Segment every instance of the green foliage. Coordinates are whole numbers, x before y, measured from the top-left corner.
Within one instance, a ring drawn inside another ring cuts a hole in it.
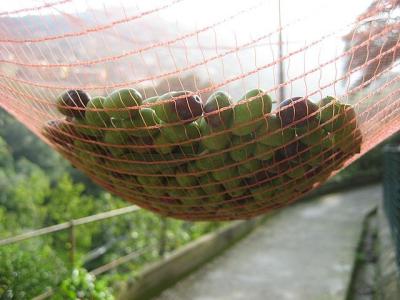
[[[61,283],[60,287],[53,296],[52,299],[57,300],[74,300],[79,299],[86,300],[113,300],[114,298],[104,282],[95,279],[95,277],[82,268],[78,269],[74,269],[71,276],[66,279]]]
[[[48,214],[48,219],[47,223],[51,224],[55,224],[67,221],[75,218],[79,218],[84,216],[89,215],[95,211],[94,199],[92,196],[84,195],[83,194],[85,188],[82,183],[74,183],[68,174],[63,174],[57,183],[57,184],[50,192],[48,197],[51,204],[48,208],[47,212]]]
[[[103,190],[93,183],[88,177],[78,170],[74,168],[63,158],[57,152],[53,150],[46,144],[32,134],[28,129],[18,122],[4,110],[0,108],[0,187],[1,185],[1,174],[4,163],[10,164],[10,157],[16,162],[22,159],[30,161],[46,172],[52,183],[57,181],[65,173],[69,173],[74,182],[80,182],[84,184],[86,188],[84,193],[98,195]],[[3,153],[4,149],[7,149],[7,153]],[[4,155],[9,157],[4,159]]]
[[[92,281],[83,270],[75,271],[74,275],[65,279],[70,265],[70,237],[68,231],[61,231],[44,237],[30,239],[14,245],[0,247],[0,299],[29,299],[61,284],[61,288],[56,292],[58,299],[77,299],[79,290],[86,296],[79,299],[112,299],[109,292],[105,288],[105,284],[111,285],[117,280],[130,277],[147,263],[159,259],[161,254],[172,251],[190,241],[218,227],[220,223],[194,223],[162,218],[145,210],[81,226],[75,229],[76,250],[75,255],[75,265],[92,270],[122,256],[134,253],[138,254],[131,262],[124,264],[102,276],[102,281]],[[110,210],[123,207],[130,204],[91,184],[54,151],[37,139],[22,126],[0,109],[0,239],[34,229],[52,225]]]
[[[48,173],[51,177],[58,178],[59,172],[64,172],[68,165],[59,155],[44,143],[38,139],[21,124],[3,110],[0,108],[0,135],[6,143],[10,154],[11,154],[15,161],[17,161],[22,158],[33,162]],[[0,148],[1,150],[1,143]]]
[[[23,243],[16,245],[4,246],[0,248],[0,299],[29,299],[40,294],[54,286],[62,279],[66,272],[64,265],[54,251],[48,246],[36,241],[32,242],[27,243]]]
[[[7,144],[4,139],[0,136],[0,168],[3,169],[10,169],[13,165],[13,158],[9,150],[9,148]]]

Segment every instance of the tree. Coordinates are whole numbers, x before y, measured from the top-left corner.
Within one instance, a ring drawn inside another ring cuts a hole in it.
[[[4,156],[6,151],[11,157],[14,162],[24,159],[29,161],[41,168],[47,174],[52,185],[62,177],[64,173],[69,173],[75,182],[82,182],[85,186],[85,194],[91,194],[98,195],[103,191],[99,186],[94,183],[84,174],[80,171],[72,167],[64,158],[33,134],[30,131],[4,110],[0,108],[0,135],[1,139],[0,144],[0,187],[1,185],[1,171],[6,160]]]
[[[345,72],[354,70],[361,67],[361,73],[359,78],[354,82],[353,86],[357,86],[373,78],[375,75],[392,66],[394,62],[400,58],[400,44],[399,40],[400,32],[400,17],[398,11],[400,7],[400,0],[374,0],[364,13],[358,17],[356,26],[347,34],[343,38],[345,42],[345,51],[356,48],[352,54],[347,57],[345,64]],[[376,34],[382,34],[378,37],[371,38]],[[367,87],[370,83],[365,84]]]
[[[65,265],[51,248],[41,242],[37,241],[29,241],[15,245],[4,246],[0,248],[0,299],[8,300],[15,299],[30,299],[57,285],[66,274],[66,270]]]

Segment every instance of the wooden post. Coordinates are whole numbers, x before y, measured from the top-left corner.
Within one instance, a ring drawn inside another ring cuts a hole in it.
[[[75,259],[76,243],[75,228],[75,224],[74,220],[71,220],[69,223],[69,233],[70,251],[70,260],[71,270],[73,270],[75,266]]]
[[[159,256],[162,257],[164,256],[166,248],[167,230],[167,220],[165,217],[161,217],[161,225],[159,241]]]

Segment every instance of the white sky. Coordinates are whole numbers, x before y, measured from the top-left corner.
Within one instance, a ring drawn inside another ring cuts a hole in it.
[[[191,26],[195,28],[200,28],[219,21],[247,8],[256,7],[249,13],[243,14],[229,22],[230,27],[224,29],[234,31],[236,38],[240,40],[241,36],[258,36],[275,30],[278,26],[278,0],[183,0],[153,15],[160,16],[176,23],[181,26]],[[293,23],[297,18],[302,20],[285,33],[284,40],[293,42],[309,41],[318,38],[324,33],[330,32],[353,22],[356,16],[363,12],[372,0],[357,1],[341,0],[304,0],[300,1],[292,0],[281,0],[282,24]],[[72,0],[63,4],[59,4],[52,8],[28,12],[32,14],[56,14],[63,12],[72,14],[85,11],[89,8],[107,11],[116,8],[121,12],[128,7],[139,12],[150,10],[173,2],[173,0]],[[0,0],[0,12],[19,10],[19,9],[39,6],[49,3],[59,2],[61,0],[18,0],[14,1]],[[136,12],[129,12],[133,16]],[[111,20],[104,20],[108,24]]]
[[[284,32],[284,41],[288,42],[284,47],[284,52],[290,52],[328,33],[337,32],[337,39],[329,39],[322,45],[306,51],[300,55],[292,56],[286,65],[286,78],[294,77],[317,65],[321,61],[327,60],[343,50],[343,43],[340,37],[350,28],[339,30],[352,23],[358,15],[364,11],[371,1],[327,0],[281,0],[282,24],[293,23],[297,18],[302,20]],[[278,0],[183,0],[154,15],[170,20],[172,30],[177,30],[188,27],[199,28],[210,25],[247,8],[256,7],[249,13],[243,14],[229,22],[215,29],[221,44],[234,45],[276,30],[278,26]],[[168,4],[172,0],[73,0],[69,3],[56,6],[58,10],[51,8],[39,11],[43,14],[56,14],[60,11],[72,14],[85,11],[89,8],[110,11],[114,8],[130,8],[141,12]],[[327,67],[321,72],[313,74],[307,80],[299,81],[288,88],[297,91],[307,89],[317,89],[326,76],[326,82],[330,82],[340,66],[332,65]],[[13,1],[1,0],[0,11],[11,11],[23,8],[39,6],[45,3],[57,2],[60,0],[17,0]],[[260,58],[258,58],[258,65],[264,64],[272,60],[270,48],[260,49]],[[259,72],[258,76],[267,78],[261,80],[264,86],[273,86],[271,70],[265,70],[265,74]],[[253,53],[248,53],[241,59],[244,64],[243,69],[255,67],[248,62],[253,58]],[[213,37],[212,32],[203,38],[202,42],[213,45]],[[218,67],[211,67],[209,72],[219,72]],[[255,78],[249,78],[249,85],[253,85]],[[335,87],[330,87],[327,92],[334,92]],[[229,78],[230,74],[219,74]],[[216,79],[218,74],[210,74]],[[105,24],[113,20],[104,20]],[[134,16],[134,12],[128,14]]]
[[[259,13],[264,15],[265,19],[259,19],[258,22],[267,24],[269,18],[277,13],[276,9],[278,0],[248,0],[244,1],[222,0],[186,0],[174,5],[170,13],[175,15],[179,15],[179,21],[189,23],[193,22],[193,14],[186,14],[185,11],[195,12],[204,22],[208,22],[213,19],[217,19],[224,15],[228,15],[232,12],[236,12],[241,9],[251,6],[258,3],[262,3],[263,9],[259,10]],[[352,21],[354,17],[367,7],[371,1],[327,0],[305,0],[301,1],[291,0],[281,0],[283,19],[292,19],[299,16],[325,15],[330,19],[334,19],[336,24],[343,24]],[[72,0],[71,2],[56,6],[65,12],[70,12],[85,11],[88,7],[93,8],[101,9],[114,6],[119,7],[136,7],[141,10],[145,10],[154,8],[160,5],[164,5],[170,2],[165,0],[96,0]],[[61,1],[59,0],[21,0],[13,1],[1,0],[0,10],[1,12],[17,10],[23,8],[40,6],[49,3]],[[56,13],[55,9],[42,10],[42,12]],[[200,20],[196,18],[195,19],[201,24]],[[319,25],[325,26],[326,24]]]

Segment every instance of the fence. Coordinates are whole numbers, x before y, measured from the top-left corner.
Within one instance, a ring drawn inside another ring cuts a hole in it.
[[[70,242],[69,253],[70,265],[72,269],[76,264],[76,228],[83,225],[108,219],[128,214],[136,213],[142,209],[136,206],[129,206],[122,208],[113,210],[81,218],[71,220],[67,222],[31,231],[12,237],[0,240],[0,247],[3,246],[21,242],[25,240],[38,237],[65,230],[69,231],[69,244]],[[136,250],[124,256],[119,257],[90,271],[94,275],[98,275],[106,272],[134,259],[140,255]],[[165,219],[163,219],[159,239],[158,252],[160,256],[164,255],[166,247],[166,234],[167,228]],[[50,290],[34,298],[36,300],[49,298],[54,293]]]
[[[384,176],[384,209],[389,222],[394,242],[397,260],[398,269],[400,270],[400,145],[387,145],[384,149],[384,165],[385,169]]]

